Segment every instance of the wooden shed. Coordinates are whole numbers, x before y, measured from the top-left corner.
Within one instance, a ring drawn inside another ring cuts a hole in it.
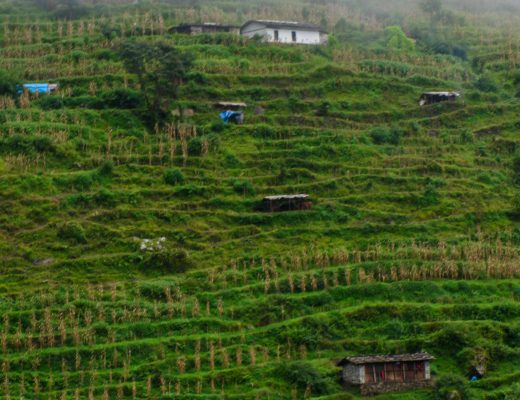
[[[421,95],[419,101],[419,105],[421,106],[433,104],[443,102],[450,101],[454,101],[458,99],[461,95],[460,93],[456,92],[426,92]]]
[[[178,26],[170,28],[169,31],[171,33],[177,33],[194,35],[206,33],[207,34],[225,33],[238,34],[240,33],[240,27],[236,26],[228,25],[224,25],[216,23],[210,22],[205,23],[189,24],[182,24]]]
[[[312,207],[312,203],[309,198],[309,195],[305,194],[297,194],[293,195],[286,195],[268,196],[263,199],[261,209],[266,212],[281,212],[290,211],[307,210]]]
[[[341,377],[343,382],[348,386],[359,386],[363,395],[374,395],[380,393],[415,389],[429,387],[431,383],[430,362],[435,358],[426,352],[409,354],[347,357],[338,362],[338,366],[342,367]]]

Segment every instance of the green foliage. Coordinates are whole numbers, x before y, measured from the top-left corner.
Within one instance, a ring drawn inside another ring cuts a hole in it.
[[[87,239],[86,234],[84,229],[79,223],[73,222],[68,222],[60,224],[58,227],[57,235],[60,239],[68,241],[72,243],[79,244],[87,244]]]
[[[428,350],[437,358],[431,363],[434,377],[447,375],[463,378],[480,350],[489,357],[489,370],[484,379],[466,385],[475,399],[502,400],[517,393],[520,301],[517,248],[520,241],[517,159],[518,100],[511,96],[520,91],[514,43],[518,6],[505,12],[506,0],[493,4],[468,0],[446,1],[444,8],[417,13],[418,0],[318,1],[304,6],[302,2],[215,0],[118,1],[84,0],[92,14],[78,21],[52,20],[58,2],[51,0],[35,11],[32,0],[0,0],[1,64],[12,75],[21,74],[17,83],[56,81],[61,87],[55,95],[0,97],[0,197],[1,333],[5,336],[2,393],[6,398],[57,398],[77,395],[98,398],[272,399],[307,398],[333,400],[359,398],[359,391],[341,388],[334,360],[346,355],[391,354]],[[167,33],[168,27],[205,18],[233,25],[257,14],[297,16],[332,27],[328,46],[296,46],[265,44],[229,34],[180,35]],[[139,49],[164,43],[195,58],[175,89],[170,77],[155,79],[163,66],[163,53],[146,58],[142,77],[126,68],[119,49],[130,37]],[[257,208],[263,195],[308,193],[315,203],[309,211],[264,213]],[[222,124],[213,105],[216,101],[241,101],[249,103],[245,125]],[[418,107],[418,97],[425,91],[464,90],[464,101]],[[432,400],[437,392],[428,389],[377,396],[383,399]],[[156,252],[139,250],[144,238],[162,238],[173,247],[159,246]],[[157,81],[162,81],[158,127],[150,107]],[[499,90],[484,92],[471,85],[481,76],[489,77]],[[193,108],[194,114],[183,119],[170,111]],[[278,372],[278,363],[287,359],[301,361]],[[444,381],[446,392],[457,385]],[[187,259],[178,251],[190,250]]]
[[[143,262],[143,267],[148,270],[162,270],[169,273],[181,273],[186,271],[191,266],[187,251],[181,250],[166,249],[161,251],[151,253],[146,256]]]
[[[436,17],[440,15],[442,10],[442,0],[421,0],[420,5],[421,9],[432,17]]]
[[[474,84],[475,88],[483,92],[492,93],[496,93],[499,89],[497,84],[493,78],[491,76],[487,75],[483,75]]]
[[[57,96],[43,96],[39,101],[40,106],[42,109],[47,110],[60,109],[64,107],[64,102],[62,98]]]
[[[104,177],[108,177],[112,176],[114,169],[114,165],[113,161],[109,160],[103,162],[98,169],[98,175]]]
[[[434,185],[430,183],[426,188],[421,199],[420,200],[420,205],[423,207],[427,207],[439,204],[440,200],[440,196],[435,185]]]
[[[209,151],[216,152],[220,145],[220,137],[214,134],[208,134],[210,135],[198,136],[193,138],[189,141],[188,146],[188,154],[195,156],[201,156],[205,154],[205,152]]]
[[[143,103],[141,94],[135,90],[118,88],[120,89],[115,89],[108,92],[104,92],[101,97],[107,108],[113,108],[126,109],[139,108]]]
[[[112,207],[116,206],[118,202],[118,195],[115,193],[106,188],[101,188],[94,196],[94,200],[99,206]]]
[[[390,128],[380,127],[376,127],[371,130],[369,134],[374,144],[379,145],[385,144],[398,145],[400,144],[401,138],[403,136],[403,132],[398,128],[394,127]]]
[[[162,42],[151,43],[132,41],[124,41],[121,46],[119,53],[125,67],[128,72],[136,75],[141,87],[141,91],[152,117],[153,124],[164,121],[167,115],[167,108],[163,101],[167,99],[175,99],[179,89],[193,63],[193,55],[181,52],[176,48]]]
[[[49,137],[43,136],[29,136],[16,135],[0,138],[0,153],[28,154],[43,153],[47,153],[51,154],[56,152],[56,148]]]
[[[505,400],[515,400],[520,399],[520,384],[515,384],[512,389],[512,390],[507,393],[504,399]]]
[[[244,196],[248,195],[250,196],[255,194],[255,191],[253,186],[250,181],[244,180],[237,180],[233,182],[233,189],[235,192]]]
[[[516,155],[518,156],[515,156],[512,162],[512,165],[513,179],[516,183],[520,183],[520,155]]]
[[[324,102],[321,102],[316,112],[316,115],[321,116],[326,116],[329,114],[330,106],[331,108],[330,102],[326,101],[322,101]]]
[[[169,169],[164,172],[163,179],[166,184],[174,186],[180,184],[184,183],[185,179],[184,175],[181,170],[177,169]]]
[[[303,361],[295,361],[291,362],[285,362],[278,366],[275,373],[288,382],[292,386],[294,386],[303,391],[309,387],[312,389],[312,393],[320,395],[329,393],[331,383],[328,378],[324,375],[310,363]]]
[[[287,101],[289,110],[294,113],[298,113],[303,111],[305,106],[305,105],[297,95],[293,94],[292,95],[288,97]]]
[[[385,28],[386,44],[387,48],[394,50],[411,51],[415,50],[415,45],[414,41],[408,38],[400,26],[389,26]]]
[[[57,0],[56,5],[52,8],[55,10],[53,14],[57,19],[78,19],[84,17],[88,15],[90,10],[86,5],[79,0]]]
[[[15,76],[11,73],[7,71],[0,69],[0,96],[12,96],[16,95],[16,87],[18,82]]]
[[[446,375],[438,378],[435,384],[435,400],[470,400],[470,396],[467,383],[460,377],[455,376],[451,375]]]

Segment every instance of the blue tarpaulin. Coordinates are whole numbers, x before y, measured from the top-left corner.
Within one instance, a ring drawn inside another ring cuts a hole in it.
[[[27,83],[29,84],[24,84],[21,86],[19,86],[17,90],[19,94],[23,93],[24,90],[26,90],[30,93],[36,94],[34,93],[47,94],[51,93],[58,88],[56,84],[40,83]]]
[[[244,114],[241,112],[228,110],[220,113],[220,118],[226,123],[233,121],[240,124],[243,123],[244,118]]]

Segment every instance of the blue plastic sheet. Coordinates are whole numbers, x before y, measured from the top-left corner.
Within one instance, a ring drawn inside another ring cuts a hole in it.
[[[42,83],[30,83],[26,84],[23,84],[20,88],[19,86],[17,90],[19,94],[23,93],[24,89],[31,93],[36,94],[36,93],[45,94],[51,93],[52,91],[56,89],[56,85],[54,84]]]
[[[232,121],[240,124],[243,123],[243,113],[241,112],[228,110],[220,113],[220,118],[226,123]]]

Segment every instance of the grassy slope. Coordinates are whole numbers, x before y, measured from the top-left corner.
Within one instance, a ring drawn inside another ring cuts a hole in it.
[[[222,398],[302,398],[305,387],[295,390],[274,371],[284,359],[304,359],[318,368],[331,383],[330,394],[343,392],[335,381],[336,369],[331,361],[346,354],[385,353],[426,349],[437,356],[434,374],[464,375],[474,349],[482,349],[490,359],[490,374],[470,389],[477,398],[501,399],[518,379],[519,317],[518,225],[509,217],[516,191],[509,164],[516,150],[517,101],[508,80],[515,64],[502,57],[501,30],[485,27],[485,41],[470,23],[457,33],[472,45],[472,57],[489,55],[488,67],[503,85],[498,94],[480,93],[472,87],[476,76],[469,63],[439,55],[386,53],[341,46],[334,50],[253,44],[226,37],[219,38],[148,35],[137,40],[165,40],[197,55],[196,76],[181,90],[182,103],[196,112],[183,123],[187,131],[196,126],[198,139],[189,139],[187,157],[183,157],[181,140],[171,141],[167,132],[149,133],[131,110],[98,110],[87,103],[113,88],[134,87],[134,81],[107,52],[119,41],[107,42],[100,34],[101,21],[89,33],[88,23],[67,25],[48,22],[29,35],[24,13],[47,17],[29,5],[21,6],[2,33],[0,68],[15,70],[26,80],[56,80],[68,102],[86,95],[72,107],[44,111],[36,98],[21,108],[7,106],[0,110],[2,145],[0,149],[0,246],[2,269],[2,361],[6,372],[2,395],[58,398],[63,395],[102,398]],[[194,267],[184,274],[142,268],[138,239],[164,237],[170,245],[187,250]],[[311,212],[273,215],[254,212],[255,204],[265,194],[307,191],[317,203]],[[247,124],[220,129],[214,100],[248,101]],[[416,101],[422,90],[459,89],[466,93],[464,104],[445,104],[419,109]],[[399,127],[404,134],[399,145],[375,145],[369,133],[374,127]],[[126,26],[150,24],[148,17],[122,7],[115,10],[113,20]],[[63,221],[72,221],[84,231],[84,244],[59,234]],[[168,167],[181,169],[186,181],[173,187],[162,178]],[[53,147],[44,153],[30,143],[49,136]],[[429,391],[380,398],[431,398]],[[235,190],[238,181],[251,183],[254,193]],[[331,104],[327,115],[317,115],[325,99]],[[115,164],[112,173],[103,173],[102,165],[110,160]],[[12,142],[17,136],[29,140],[25,148]],[[208,142],[208,154],[200,156],[200,143]],[[201,12],[220,16],[216,5]],[[175,10],[178,21],[191,13]],[[266,109],[263,115],[254,115],[256,105]],[[297,16],[299,8],[295,6],[286,17]],[[368,26],[377,38],[379,25]],[[167,6],[165,16],[174,16]]]

